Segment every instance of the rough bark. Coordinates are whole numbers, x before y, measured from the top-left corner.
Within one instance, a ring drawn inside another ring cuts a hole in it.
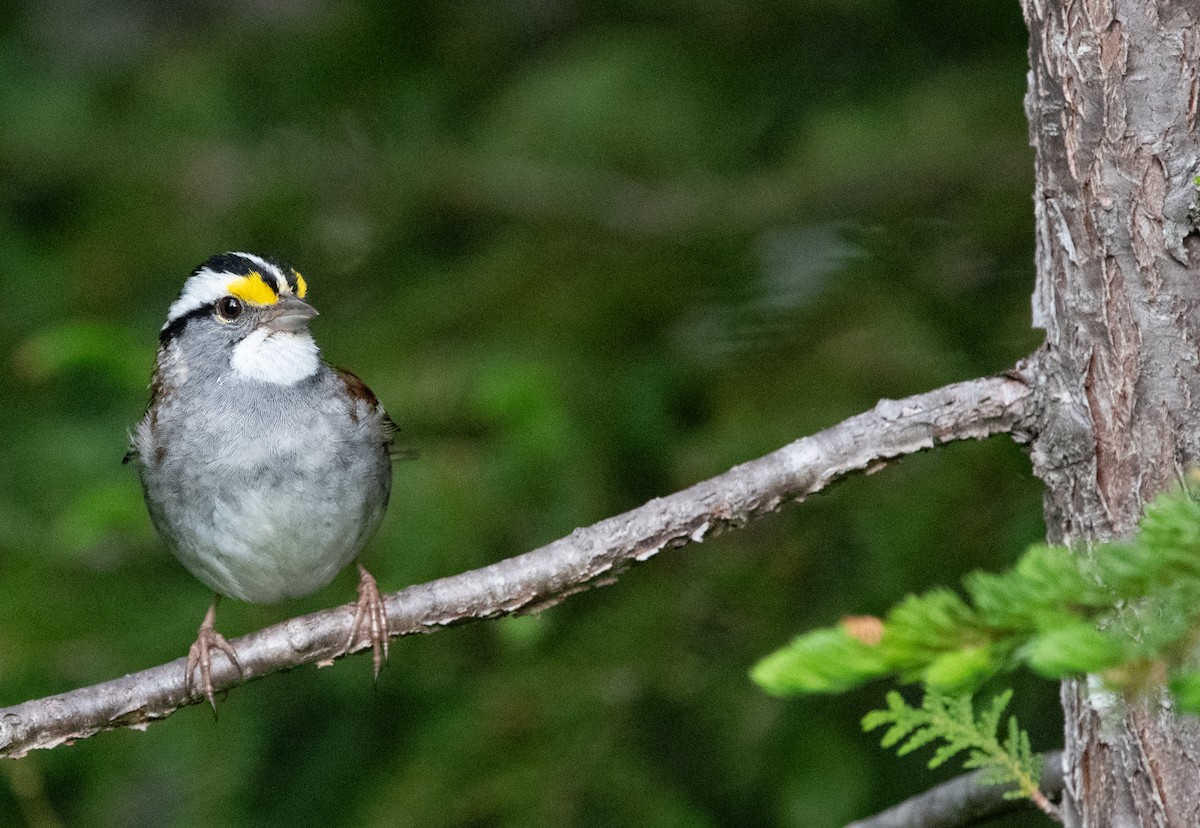
[[[852,473],[876,471],[894,460],[955,440],[976,439],[1007,432],[1026,442],[1031,391],[1020,376],[982,377],[900,400],[881,400],[873,409],[695,485],[574,532],[546,546],[476,570],[407,588],[384,599],[391,636],[429,632],[446,626],[547,608],[573,593],[612,582],[621,571],[666,549],[701,542],[705,537],[774,511],[790,500],[802,500]],[[119,727],[142,728],[184,706],[205,700],[202,692],[186,690],[184,658],[97,685],[0,709],[0,757],[19,758],[30,750],[53,747]],[[349,605],[292,619],[232,641],[242,672],[219,655],[213,666],[213,687],[222,691],[277,671],[309,663],[324,663],[370,645],[366,640],[347,647],[355,607]]]
[[[1049,539],[1085,548],[1090,541],[1129,535],[1146,501],[1200,462],[1200,277],[1200,240],[1194,227],[1197,163],[1196,121],[1200,82],[1200,4],[1195,0],[1021,0],[1030,33],[1030,76],[1026,106],[1036,158],[1037,285],[1034,297],[1034,323],[1046,329],[1046,343],[1034,365],[1035,382],[1046,404],[1032,453],[1036,473],[1046,482],[1045,508]],[[1129,705],[1081,682],[1064,685],[1067,825],[1081,826],[1200,826],[1200,728],[1195,720],[1176,717],[1164,699]]]

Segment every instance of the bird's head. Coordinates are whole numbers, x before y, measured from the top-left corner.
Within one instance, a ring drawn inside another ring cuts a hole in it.
[[[247,253],[233,252],[212,256],[189,276],[178,299],[172,304],[160,333],[160,357],[173,349],[189,364],[195,365],[203,353],[205,363],[215,363],[239,379],[290,386],[313,375],[319,368],[319,353],[307,325],[318,312],[304,301],[308,291],[306,282],[296,270],[274,259]]]

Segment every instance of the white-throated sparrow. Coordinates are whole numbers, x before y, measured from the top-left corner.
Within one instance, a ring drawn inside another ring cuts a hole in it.
[[[391,485],[391,442],[395,427],[372,392],[356,375],[326,365],[307,327],[317,311],[304,301],[308,286],[297,271],[275,260],[245,253],[227,253],[210,258],[191,273],[161,328],[150,403],[133,436],[127,460],[136,459],[152,522],[174,554],[192,574],[217,593],[187,657],[187,687],[199,668],[203,693],[215,707],[211,677],[211,650],[220,649],[240,671],[234,650],[213,627],[217,602],[223,594],[257,604],[306,595],[324,586],[357,557],[385,514]],[[359,596],[350,644],[363,632],[371,638],[376,675],[387,652],[388,626],[376,580],[360,565]]]

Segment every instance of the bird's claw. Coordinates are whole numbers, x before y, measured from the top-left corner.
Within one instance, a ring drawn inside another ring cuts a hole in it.
[[[215,630],[214,621],[216,604],[212,604],[209,609],[198,631],[197,640],[190,646],[186,664],[185,691],[190,697],[194,689],[194,673],[199,667],[200,677],[200,689],[208,700],[215,714],[216,710],[215,697],[212,681],[212,669],[211,652],[214,648],[222,652],[241,675],[242,669],[235,650],[221,634]]]
[[[350,651],[362,635],[366,635],[372,645],[374,678],[377,678],[384,662],[388,656],[388,645],[390,631],[384,602],[376,581],[363,566],[359,564],[360,577],[354,618],[345,650]]]

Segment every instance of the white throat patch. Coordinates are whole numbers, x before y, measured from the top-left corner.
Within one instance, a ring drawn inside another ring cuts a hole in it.
[[[236,375],[242,378],[280,385],[293,385],[312,376],[319,368],[319,351],[311,335],[307,331],[293,332],[273,331],[261,327],[248,335],[234,348],[230,364]]]

